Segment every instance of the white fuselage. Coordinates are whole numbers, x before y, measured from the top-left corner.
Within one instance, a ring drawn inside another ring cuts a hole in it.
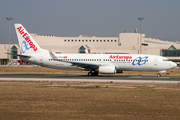
[[[72,66],[72,63],[67,62],[69,61],[72,62],[82,63],[88,64],[86,63],[95,64],[101,66],[115,66],[117,70],[126,71],[160,71],[167,70],[173,68],[177,66],[174,62],[168,60],[167,58],[159,56],[154,55],[134,54],[55,54],[58,60],[62,60],[62,62],[60,61],[54,61],[49,54],[49,52],[45,50],[40,54],[31,54],[31,58],[25,58],[21,57],[21,59],[30,63],[36,64],[41,66],[53,68],[58,69],[64,69],[69,70],[67,69],[74,70],[83,70],[83,68],[76,66]]]

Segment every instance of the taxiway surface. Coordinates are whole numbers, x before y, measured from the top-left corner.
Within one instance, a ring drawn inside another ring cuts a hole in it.
[[[164,77],[148,76],[128,76],[108,75],[91,76],[81,75],[68,75],[50,74],[0,74],[0,80],[4,80],[19,81],[71,81],[88,82],[111,82],[109,81],[118,82],[122,82],[147,83],[180,83],[180,77],[176,77],[168,76]]]

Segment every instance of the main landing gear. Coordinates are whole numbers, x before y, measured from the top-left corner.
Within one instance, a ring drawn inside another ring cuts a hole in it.
[[[95,72],[90,71],[89,73],[88,71],[88,76],[98,76],[98,73],[100,72],[94,71]]]
[[[161,77],[161,75],[162,74],[158,73],[157,77]]]

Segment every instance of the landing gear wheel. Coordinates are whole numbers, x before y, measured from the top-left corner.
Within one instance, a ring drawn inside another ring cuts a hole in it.
[[[92,76],[93,75],[92,72],[88,72],[88,76]]]
[[[88,72],[88,76],[98,76],[98,73],[100,72]]]
[[[157,77],[161,77],[161,74],[158,74]]]

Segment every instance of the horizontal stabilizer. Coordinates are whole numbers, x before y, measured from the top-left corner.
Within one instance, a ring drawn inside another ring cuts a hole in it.
[[[18,54],[6,53],[7,54],[15,56],[24,57],[30,58],[31,56],[26,55]]]

